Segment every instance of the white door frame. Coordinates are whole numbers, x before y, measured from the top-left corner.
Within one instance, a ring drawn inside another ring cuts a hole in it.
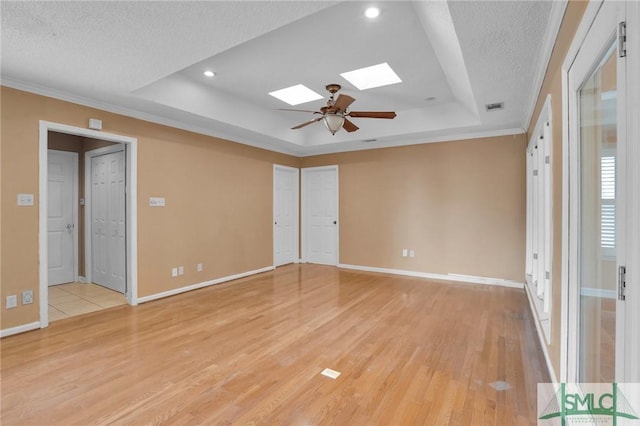
[[[565,383],[577,380],[576,366],[570,363],[569,358],[577,353],[576,341],[575,337],[578,332],[578,325],[574,313],[577,308],[574,299],[572,302],[570,280],[578,273],[578,263],[572,251],[577,247],[577,212],[572,203],[578,190],[577,173],[574,166],[578,164],[577,151],[570,146],[569,142],[575,131],[570,121],[569,108],[578,108],[575,100],[571,95],[569,85],[569,72],[605,0],[592,0],[587,8],[562,66],[563,165],[562,180],[562,285],[560,380]],[[626,167],[625,197],[626,229],[626,237],[627,295],[623,317],[624,336],[623,365],[616,365],[616,380],[620,382],[640,382],[640,365],[635,361],[640,358],[640,327],[634,326],[640,323],[640,225],[636,219],[640,213],[640,170],[636,167]],[[626,124],[622,131],[626,136],[628,141],[640,141],[640,126],[635,118],[640,115],[640,82],[637,76],[640,75],[640,5],[636,2],[626,2],[627,46],[625,92],[620,94],[626,100],[622,107],[626,114]],[[635,143],[626,143],[626,164],[640,164],[640,148]]]
[[[127,182],[126,197],[127,208],[126,217],[128,229],[127,236],[127,279],[128,287],[126,296],[129,305],[137,305],[138,301],[137,290],[137,139],[130,137],[40,120],[39,125],[39,263],[39,296],[40,328],[47,327],[49,323],[48,312],[48,293],[47,276],[48,266],[47,249],[48,245],[47,230],[48,166],[47,160],[48,142],[48,132],[51,131],[125,144],[127,156],[126,175]]]
[[[85,163],[84,168],[85,174],[84,178],[85,192],[84,196],[85,200],[85,213],[84,217],[85,225],[85,277],[88,282],[92,283],[92,224],[91,215],[92,211],[91,192],[91,185],[92,171],[91,160],[96,157],[126,150],[124,145],[113,145],[85,152]],[[126,285],[128,291],[129,283],[127,278]],[[126,232],[129,233],[128,222]],[[124,187],[128,187],[128,182],[126,182]],[[125,153],[125,162],[126,160],[126,151]]]
[[[299,240],[299,221],[300,209],[299,205],[300,195],[300,170],[296,168],[274,164],[273,171],[273,215],[275,219],[275,210],[276,208],[275,202],[276,198],[276,187],[275,183],[276,175],[276,171],[279,170],[294,172],[296,178],[295,199],[294,203],[295,209],[293,229],[294,231],[294,237],[295,241],[293,246],[295,255],[294,258],[294,263],[298,263],[300,259]],[[273,241],[274,255],[274,267],[276,266],[275,257],[275,220],[274,221]]]
[[[79,170],[79,154],[76,152],[65,151],[52,149],[47,149],[47,155],[51,151],[72,157],[74,158],[73,166],[72,197],[73,202],[72,205],[72,222],[74,226],[72,230],[73,236],[73,264],[74,270],[73,275],[74,281],[78,281],[79,277],[78,235],[78,202]],[[48,173],[47,175],[47,181],[48,179]]]
[[[636,165],[640,164],[640,120],[636,119],[640,116],[640,73],[640,2],[627,2],[626,6],[627,32],[627,75],[626,79],[627,93],[627,140],[635,142],[627,144],[627,152],[628,164],[636,166],[627,168],[627,188],[628,196],[626,201],[628,209],[627,220],[627,300],[628,308],[626,312],[628,324],[633,325],[626,328],[625,380],[636,383],[640,382],[640,364],[636,361],[640,359],[640,310],[640,223],[637,219],[640,215],[640,168]]]
[[[307,220],[306,215],[306,202],[307,176],[308,172],[327,170],[335,170],[336,174],[336,214],[338,219],[336,226],[336,266],[340,264],[339,250],[340,244],[339,195],[339,172],[338,165],[332,165],[328,166],[324,166],[303,168],[301,170],[301,213],[302,224],[301,228],[302,236],[301,240],[302,246],[302,255],[301,262],[306,263],[308,258],[307,254],[306,229],[306,224]]]

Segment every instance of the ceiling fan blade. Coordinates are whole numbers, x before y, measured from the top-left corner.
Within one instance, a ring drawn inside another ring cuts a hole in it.
[[[343,127],[347,132],[353,132],[359,129],[354,123],[349,120],[345,118],[344,120]]]
[[[341,94],[340,94],[337,99],[332,109],[332,110],[337,111],[343,111],[356,100],[352,97],[347,95]]]
[[[396,112],[391,112],[359,111],[350,111],[347,115],[351,117],[366,118],[377,118],[392,119],[396,117]]]
[[[299,129],[315,122],[319,121],[323,119],[323,117],[319,117],[300,124],[296,126],[291,128],[292,130]]]
[[[286,111],[301,112],[318,114],[322,114],[322,112],[318,111],[305,110],[293,109],[279,109],[277,110]]]

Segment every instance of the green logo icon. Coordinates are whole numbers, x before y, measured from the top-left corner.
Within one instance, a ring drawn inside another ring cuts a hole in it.
[[[617,418],[623,418],[636,420],[640,419],[629,402],[620,390],[617,383],[611,384],[611,390],[607,389],[602,391],[601,387],[595,391],[586,385],[569,386],[565,383],[561,383],[559,388],[542,412],[539,419],[544,420],[560,418],[562,426],[566,426],[566,421],[572,418],[581,422],[591,420],[595,424],[602,424],[606,419],[611,421],[613,426],[617,426]]]

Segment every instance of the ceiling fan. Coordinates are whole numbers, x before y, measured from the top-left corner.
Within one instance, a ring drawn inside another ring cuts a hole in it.
[[[326,106],[322,107],[319,111],[315,111],[291,109],[280,109],[286,111],[309,112],[315,114],[321,114],[321,116],[292,127],[293,130],[298,129],[319,121],[323,121],[326,126],[333,135],[342,127],[348,132],[353,132],[359,129],[354,123],[350,121],[347,117],[365,118],[377,118],[392,119],[396,117],[396,113],[389,111],[385,112],[377,111],[349,111],[348,107],[356,100],[352,97],[341,93],[335,100],[335,95],[342,87],[338,84],[327,84],[326,89],[331,95]]]

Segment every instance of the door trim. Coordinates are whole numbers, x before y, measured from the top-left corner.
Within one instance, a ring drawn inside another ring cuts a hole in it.
[[[569,277],[572,267],[569,254],[570,238],[569,199],[570,191],[576,188],[570,188],[570,177],[573,172],[570,168],[570,164],[575,164],[576,158],[570,158],[569,140],[570,134],[569,109],[570,96],[569,89],[569,71],[589,30],[601,6],[602,1],[591,1],[588,5],[564,60],[561,73],[562,87],[562,213],[561,276],[561,310],[560,373],[559,377],[561,382],[568,382],[570,377],[568,357],[570,353],[575,353],[576,347],[569,345],[570,335],[577,333],[577,328],[571,329],[569,322]],[[571,271],[572,274],[578,271]]]
[[[84,168],[85,174],[84,178],[85,192],[84,196],[85,200],[85,213],[84,217],[85,241],[85,277],[87,282],[92,283],[92,248],[91,205],[91,179],[92,173],[91,160],[96,157],[117,152],[125,151],[125,146],[121,145],[113,145],[85,152],[85,161]],[[126,187],[129,183],[125,181],[125,200],[126,198]],[[127,279],[126,284],[127,290],[129,284]],[[128,226],[126,226],[126,232],[128,235]],[[126,151],[125,153],[125,164],[126,162]]]
[[[627,265],[627,324],[632,325],[627,327],[625,339],[627,346],[625,350],[625,380],[632,382],[640,382],[640,365],[637,361],[640,357],[640,327],[636,327],[640,322],[640,221],[634,218],[640,217],[640,167],[627,167],[627,188],[628,196],[626,201],[628,207],[626,228],[628,237]],[[627,92],[627,136],[629,141],[636,141],[626,145],[628,164],[640,164],[640,143],[640,123],[637,119],[640,115],[640,69],[640,2],[626,2],[627,36],[627,74],[626,78]]]
[[[571,365],[569,358],[578,352],[576,335],[578,331],[577,316],[572,313],[576,311],[575,290],[570,281],[577,273],[578,264],[573,252],[577,246],[577,212],[574,205],[578,188],[576,164],[578,164],[577,149],[569,142],[575,133],[575,124],[570,121],[570,110],[578,107],[575,97],[571,96],[569,73],[603,5],[609,2],[604,0],[592,0],[587,7],[563,63],[561,75],[562,79],[563,162],[562,175],[562,278],[560,380],[565,383],[577,380],[576,364]],[[621,122],[620,134],[628,141],[639,140],[640,131],[637,120],[630,119],[637,116],[640,97],[637,76],[640,71],[638,38],[640,22],[640,6],[635,2],[625,2],[627,29],[631,28],[632,36],[627,35],[627,44],[626,73],[624,80],[625,90],[620,92],[618,106]],[[634,361],[640,354],[640,329],[631,325],[640,322],[640,292],[628,292],[623,306],[618,304],[620,322],[616,338],[622,338],[624,343],[616,363],[616,381],[636,382],[640,380],[640,366]],[[640,226],[631,219],[640,213],[640,172],[632,167],[626,167],[626,180],[623,184],[626,199],[620,207],[622,215],[626,217],[626,242],[620,240],[624,246],[627,269],[627,291],[630,285],[637,287],[639,283],[638,268]],[[640,159],[640,150],[631,143],[627,143],[622,158],[626,158],[626,164],[637,164]]]
[[[338,165],[328,165],[330,166],[309,167],[301,169],[301,236],[302,234],[301,242],[302,246],[301,257],[301,263],[306,263],[308,258],[306,250],[307,250],[306,235],[306,196],[307,174],[314,171],[335,170],[336,176],[336,214],[338,218],[336,228],[336,266],[340,264],[340,254],[339,250],[340,244],[340,228],[341,222],[340,218],[339,197],[339,170]]]
[[[47,157],[49,152],[53,152],[71,157],[75,160],[73,161],[72,180],[72,221],[75,225],[72,232],[73,232],[73,277],[75,281],[78,281],[79,275],[78,232],[78,204],[79,194],[78,196],[79,188],[79,154],[76,152],[64,151],[51,149],[47,149]]]
[[[138,305],[137,286],[137,138],[114,134],[46,121],[40,119],[39,124],[39,263],[39,296],[40,328],[48,327],[48,295],[47,274],[48,268],[47,249],[48,245],[47,230],[48,164],[48,132],[51,131],[125,144],[127,154],[126,167],[126,177],[128,184],[126,192],[126,218],[129,229],[127,236],[127,281],[129,285],[126,296],[129,305]]]
[[[298,263],[300,256],[300,245],[299,247],[300,236],[299,228],[300,220],[300,169],[292,167],[275,164],[273,166],[273,215],[272,222],[274,225],[272,233],[273,247],[273,264],[276,268],[275,253],[275,213],[276,187],[275,182],[277,170],[287,171],[295,173],[296,183],[295,199],[294,203],[295,209],[293,229],[294,231],[294,251],[295,255],[293,259],[293,263]]]

